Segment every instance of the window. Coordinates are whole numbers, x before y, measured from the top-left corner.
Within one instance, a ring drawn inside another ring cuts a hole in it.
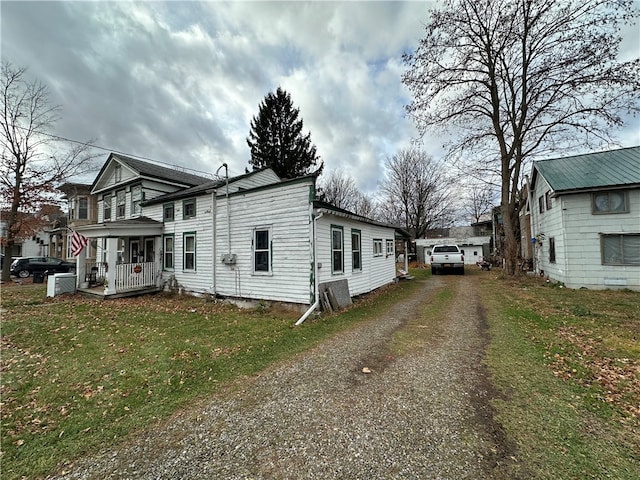
[[[88,219],[88,200],[86,197],[82,197],[78,199],[78,219],[84,220]]]
[[[141,185],[136,185],[131,188],[131,215],[139,215],[141,212],[141,208],[140,204],[143,199],[143,193]]]
[[[550,210],[552,207],[552,203],[551,192],[549,191],[548,190],[545,194],[545,202],[546,210]]]
[[[601,234],[602,265],[640,265],[640,233],[632,234]]]
[[[196,234],[193,232],[189,233],[183,233],[183,251],[184,255],[183,260],[183,270],[196,270]]]
[[[122,179],[122,168],[119,164],[115,166],[114,175],[115,183],[117,183],[121,181]]]
[[[125,190],[119,190],[116,194],[116,218],[122,218],[125,216],[126,196]]]
[[[254,273],[270,273],[270,255],[271,251],[270,238],[270,230],[267,228],[256,228],[254,231],[253,245],[254,255]]]
[[[544,197],[542,196],[541,195],[538,199],[539,209],[539,213],[541,213],[541,215],[544,211]]]
[[[604,214],[625,213],[629,212],[628,208],[627,193],[626,191],[611,191],[607,192],[599,192],[592,194],[592,214]]]
[[[549,241],[549,259],[550,263],[556,263],[555,239],[555,238],[550,236]]]
[[[173,221],[174,219],[174,204],[172,203],[168,203],[163,205],[163,220],[166,221]]]
[[[111,220],[111,212],[112,198],[110,194],[103,196],[103,221],[107,221]]]
[[[394,240],[391,240],[387,239],[386,242],[386,255],[389,256],[393,256],[394,254]]]
[[[344,269],[343,264],[343,228],[338,226],[331,226],[331,236],[332,258],[332,273],[337,274],[343,273]]]
[[[174,269],[174,235],[166,235],[163,240],[163,248],[164,252],[163,256],[164,260],[164,269]]]
[[[362,268],[361,240],[361,230],[351,230],[351,240],[352,262],[352,271],[360,271]]]
[[[183,219],[195,218],[196,214],[196,203],[195,199],[188,199],[183,201]]]
[[[373,239],[373,255],[376,256],[381,256],[383,251],[382,248],[382,239]]]

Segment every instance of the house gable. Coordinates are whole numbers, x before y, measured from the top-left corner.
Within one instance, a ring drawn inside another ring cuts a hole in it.
[[[93,183],[90,191],[95,194],[121,187],[138,180],[150,180],[178,188],[186,188],[210,182],[209,178],[188,173],[178,169],[169,168],[117,154],[111,153]]]

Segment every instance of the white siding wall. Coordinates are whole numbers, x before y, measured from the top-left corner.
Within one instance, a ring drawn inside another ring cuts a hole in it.
[[[532,211],[533,235],[544,233],[546,237],[541,248],[537,245],[535,249],[540,267],[552,280],[562,282],[569,288],[587,288],[602,289],[619,287],[623,288],[640,289],[640,266],[616,266],[602,265],[600,233],[640,233],[640,189],[628,190],[629,213],[602,215],[593,215],[591,208],[591,193],[581,193],[561,196],[552,200],[553,208],[540,214],[538,208],[538,198],[549,187],[542,177],[538,177]],[[551,264],[548,258],[549,236],[556,238],[556,264]]]
[[[211,195],[203,195],[196,198],[196,217],[188,219],[183,219],[183,204],[181,200],[174,202],[175,221],[164,222],[163,235],[174,235],[174,268],[170,270],[163,270],[163,280],[167,280],[174,274],[178,283],[188,291],[200,293],[211,291],[213,284],[212,262],[213,254],[213,236],[212,199]],[[185,270],[184,265],[184,237],[187,233],[196,235],[195,256],[195,270]],[[144,216],[151,215],[154,219],[158,215],[162,216],[162,204],[144,208]]]
[[[640,189],[629,191],[628,197],[631,212],[622,214],[596,215],[591,214],[591,195],[587,193],[571,195],[566,195],[561,197],[562,206],[565,217],[565,229],[569,275],[566,276],[565,284],[571,288],[587,287],[600,289],[616,287],[610,283],[623,283],[618,287],[640,289],[640,266],[622,266],[602,265],[601,252],[600,233],[640,233]]]
[[[131,203],[132,199],[131,192],[131,185],[115,189],[98,196],[98,222],[121,220],[116,218],[116,192],[123,189],[125,190],[126,199],[125,208],[125,219],[131,218]],[[145,200],[149,200],[156,197],[179,190],[177,187],[158,182],[148,180],[144,180],[142,184]],[[108,195],[112,197],[111,206],[111,219],[104,219],[104,206],[103,197]],[[144,208],[142,215],[150,217],[148,208]],[[158,221],[162,221],[162,214],[161,210],[159,216],[151,217]]]
[[[216,246],[216,291],[220,294],[226,296],[309,304],[312,298],[311,231],[310,191],[314,180],[310,179],[306,181],[230,196],[230,214],[231,248],[228,247],[227,232],[226,198],[223,194],[217,198]],[[253,273],[253,237],[255,228],[270,228],[271,256],[271,273]],[[226,265],[220,260],[224,253],[236,254],[236,265]]]
[[[552,209],[548,210],[545,203],[544,212],[540,214],[538,197],[543,197],[543,203],[546,192],[550,191],[550,187],[543,177],[539,176],[535,187],[532,210],[533,235],[538,236],[543,233],[544,237],[541,242],[537,242],[534,246],[534,256],[537,271],[543,270],[546,276],[556,281],[566,283],[567,268],[566,263],[564,230],[563,219],[563,212],[558,198],[551,198],[551,205]],[[555,239],[555,247],[556,259],[554,264],[549,259],[551,238]]]
[[[317,241],[318,261],[323,265],[319,270],[319,283],[344,279],[348,280],[350,295],[357,295],[366,293],[386,284],[393,282],[396,275],[395,266],[395,252],[391,255],[386,255],[386,240],[394,241],[395,232],[393,228],[376,226],[332,215],[325,213],[317,222]],[[331,247],[331,225],[343,227],[344,249],[344,272],[340,274],[332,274]],[[362,270],[353,272],[352,266],[351,233],[352,229],[361,230]],[[382,255],[373,257],[373,239],[382,239]]]
[[[270,169],[259,171],[247,176],[239,179],[229,184],[229,192],[233,193],[242,189],[248,189],[263,186],[280,182],[279,177]],[[218,188],[218,193],[220,194],[225,193],[225,186],[223,186]]]

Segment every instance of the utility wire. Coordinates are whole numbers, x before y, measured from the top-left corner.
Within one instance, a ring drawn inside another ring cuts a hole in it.
[[[211,172],[206,172],[191,168],[179,166],[147,157],[143,156],[120,151],[104,147],[87,142],[82,142],[61,136],[39,131],[38,134],[44,135],[56,139],[80,145],[88,146],[96,149],[114,153],[149,161],[175,169],[177,167],[181,169],[190,171],[212,177]],[[16,126],[17,129],[28,130],[24,127]]]

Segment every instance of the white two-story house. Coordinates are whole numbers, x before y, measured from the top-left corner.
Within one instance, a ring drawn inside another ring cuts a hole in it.
[[[531,228],[535,267],[536,271],[554,281],[562,283],[571,288],[591,288],[595,289],[622,288],[640,290],[640,146],[615,150],[537,161],[533,163],[530,188]]]
[[[350,296],[365,293],[395,280],[395,237],[406,238],[405,232],[315,200],[316,175],[311,175],[283,181],[269,168],[234,177],[212,180],[111,153],[93,184],[92,194],[98,196],[98,220],[96,224],[77,227],[78,232],[96,241],[99,246],[98,259],[104,266],[104,296],[119,295],[171,286],[188,293],[213,295],[228,298],[276,301],[307,306],[317,303],[321,284],[346,280]],[[77,270],[81,282],[94,267],[80,257]]]

